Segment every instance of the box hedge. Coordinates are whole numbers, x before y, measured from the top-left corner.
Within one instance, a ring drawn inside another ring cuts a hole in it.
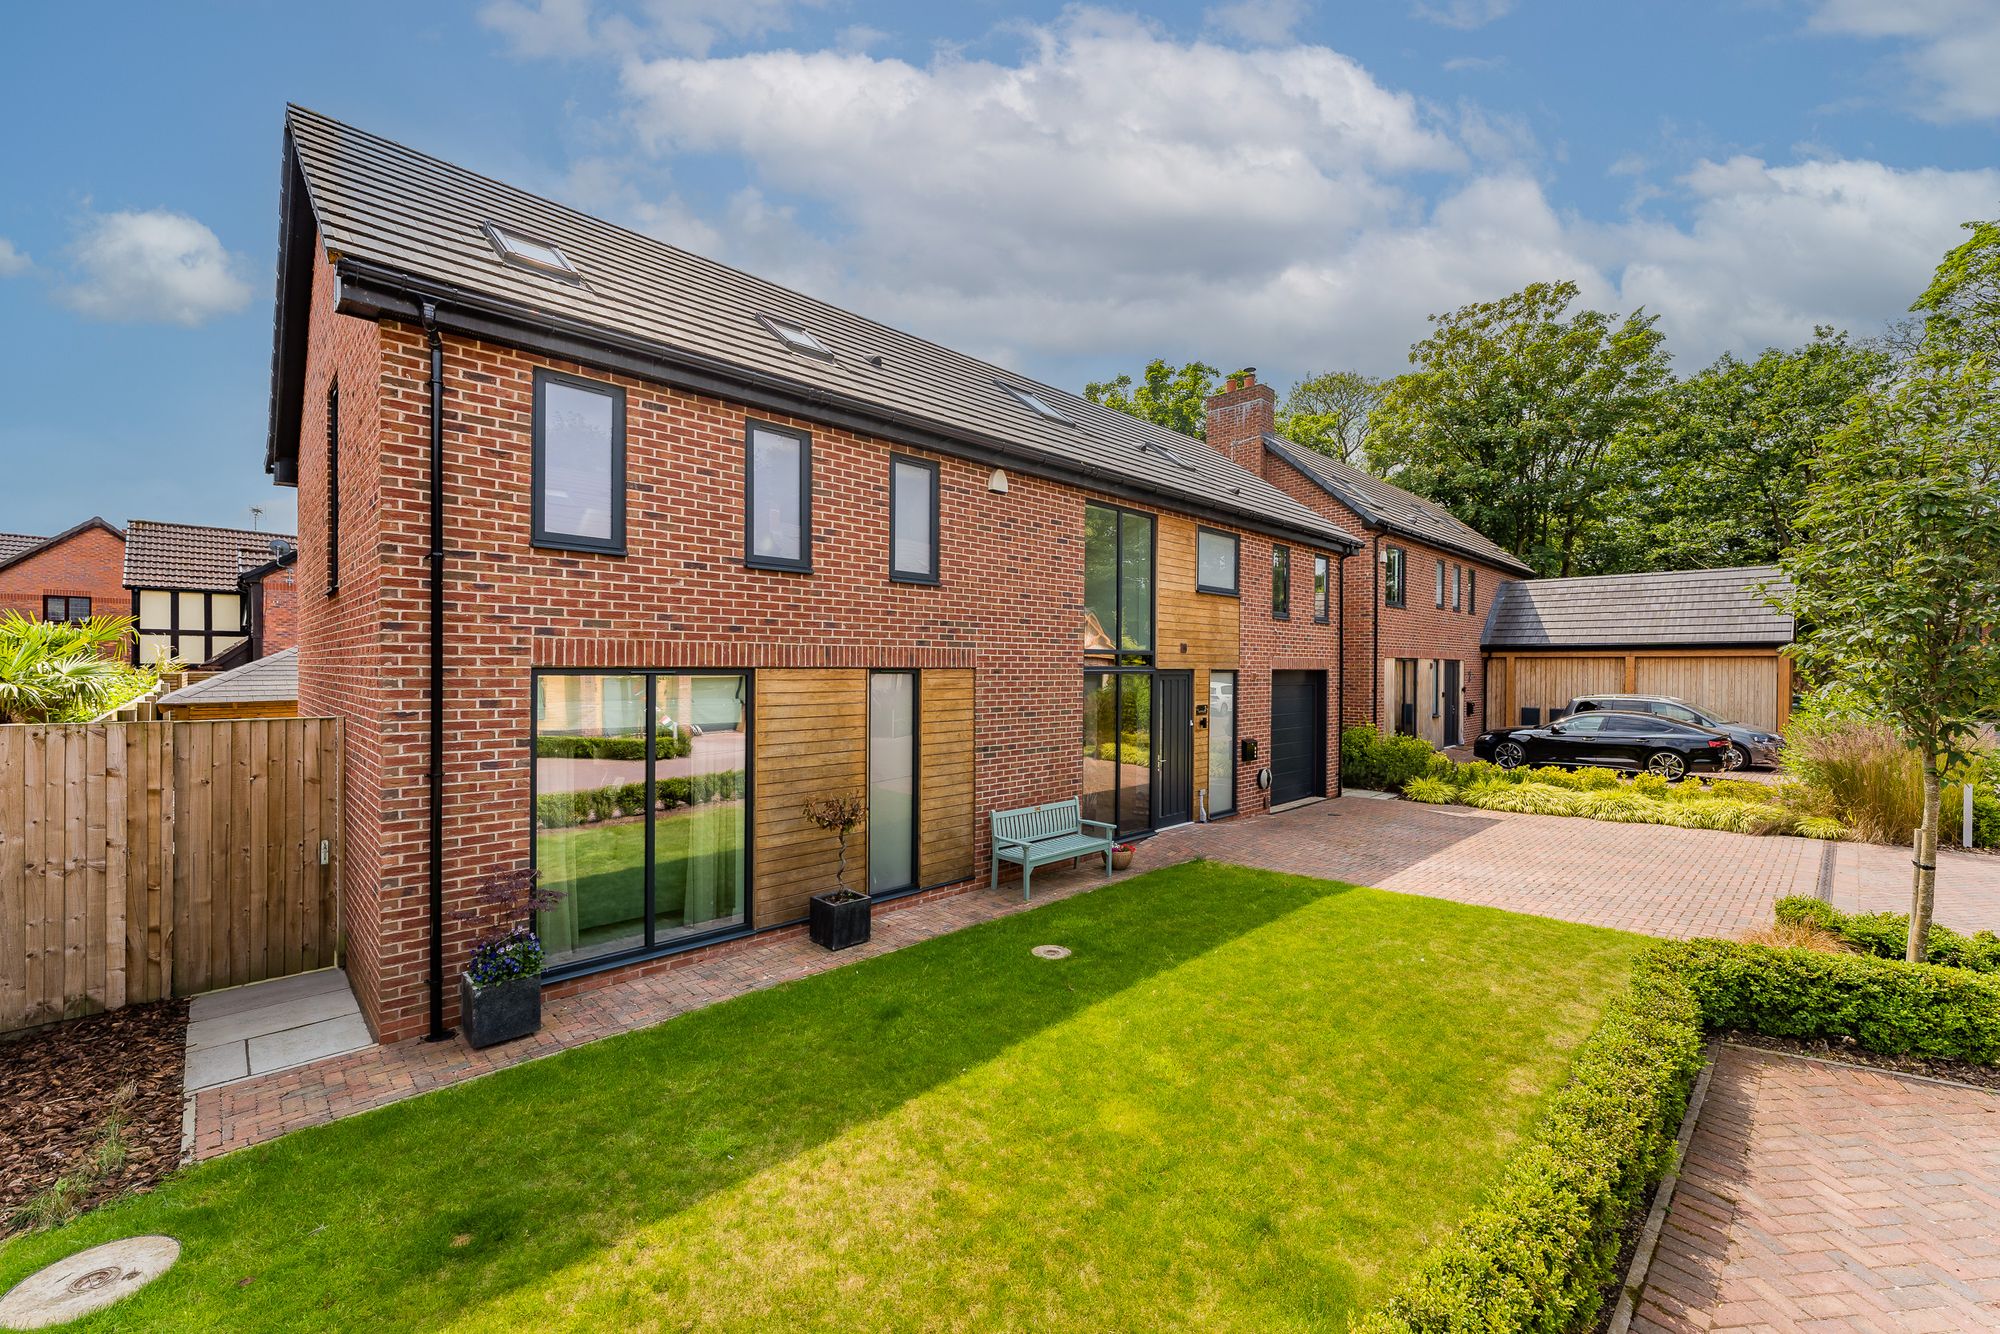
[[[1838,938],[1855,950],[1877,957],[1898,960],[1905,959],[1909,929],[1909,916],[1895,913],[1845,914],[1819,899],[1795,896],[1780,899],[1775,906],[1775,919],[1781,924],[1810,924]],[[1986,929],[1969,936],[1933,922],[1927,935],[1926,960],[1933,964],[1967,969],[2000,975],[2000,936]]]

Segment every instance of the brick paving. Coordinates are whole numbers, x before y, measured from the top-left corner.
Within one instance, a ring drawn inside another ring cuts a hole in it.
[[[1689,1331],[1952,1331],[2000,1328],[2000,1094],[1724,1044],[1631,1328],[1641,1334]]]
[[[1198,856],[1663,936],[1732,935],[1767,922],[1777,896],[1815,893],[1827,845],[1801,840],[1437,807],[1354,795],[1270,816],[1176,829],[1141,844],[1130,874]],[[871,944],[832,956],[811,945],[801,930],[662,961],[650,972],[547,998],[544,1029],[533,1037],[475,1054],[460,1043],[402,1042],[209,1089],[196,1094],[190,1151],[204,1158],[621,1032],[646,1027],[702,1005],[878,954],[1024,908],[1011,872],[997,893],[981,885],[967,892],[909,900],[877,912]],[[2000,857],[1945,853],[1941,860],[1938,919],[1963,929],[2000,923]],[[1907,875],[1907,854],[1895,849],[1835,845],[1833,899],[1844,907],[1892,897],[1896,866]],[[1035,903],[1049,902],[1105,883],[1101,871],[1039,871]]]

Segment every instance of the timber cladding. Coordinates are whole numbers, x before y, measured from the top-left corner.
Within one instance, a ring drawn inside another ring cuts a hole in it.
[[[803,918],[811,895],[832,889],[840,843],[836,836],[813,825],[803,814],[806,803],[819,798],[866,795],[868,672],[859,670],[805,669],[761,669],[755,677],[754,760],[753,924],[760,928]],[[865,890],[867,873],[866,838],[858,831],[848,836],[846,877],[848,886]]]
[[[964,881],[974,875],[976,846],[974,755],[974,674],[971,670],[933,669],[922,671],[919,686],[918,761],[919,838],[917,883],[926,889]]]
[[[1632,693],[1665,695],[1683,699],[1724,719],[1780,732],[1788,721],[1792,685],[1790,660],[1772,648],[1700,648],[1622,652],[1494,653],[1488,657],[1492,715],[1495,727],[1519,726],[1521,709],[1539,709],[1542,723],[1576,696],[1597,693]]]
[[[0,727],[0,1031],[332,965],[337,945],[341,723],[331,719],[278,719],[216,723],[163,722]],[[328,840],[327,865],[320,862],[320,839]]]

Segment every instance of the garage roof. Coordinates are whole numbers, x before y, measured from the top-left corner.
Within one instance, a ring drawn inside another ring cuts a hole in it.
[[[311,222],[340,280],[343,312],[410,319],[432,303],[440,325],[531,348],[575,344],[574,358],[674,383],[719,382],[742,402],[788,396],[798,414],[925,446],[1220,518],[1324,547],[1358,549],[1360,540],[1198,441],[628,230],[298,107],[288,109],[286,187],[269,468],[284,480],[296,455],[295,396],[301,394],[303,324],[294,306],[306,289],[296,269]],[[818,349],[773,331],[780,327],[803,332]]]
[[[298,696],[297,649],[282,650],[169,693],[157,701],[160,707],[173,708],[196,704],[217,705],[223,704],[295,702]]]
[[[1791,588],[1777,565],[1522,581],[1503,584],[1491,602],[1482,640],[1485,649],[1621,649],[1690,646],[1729,647],[1780,646],[1793,641],[1794,618],[1772,606],[1758,588],[1767,584],[1772,595],[1784,597]]]

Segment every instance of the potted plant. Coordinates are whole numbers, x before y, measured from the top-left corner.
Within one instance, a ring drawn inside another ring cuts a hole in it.
[[[838,950],[864,943],[870,939],[872,898],[865,893],[849,889],[844,885],[846,841],[850,832],[866,821],[866,803],[862,796],[854,795],[819,799],[808,803],[802,810],[807,820],[819,828],[839,835],[839,856],[835,890],[812,896],[809,902],[809,932],[811,940],[829,950]]]
[[[1129,867],[1135,850],[1135,845],[1131,843],[1115,843],[1112,848],[1112,864],[1114,870],[1122,870]]]
[[[549,910],[562,901],[564,892],[540,889],[534,869],[522,868],[493,875],[479,885],[475,893],[482,906],[455,913],[461,920],[488,923],[485,933],[476,936],[460,983],[461,1023],[467,1042],[476,1049],[532,1034],[541,1027],[541,977],[544,965],[544,948],[533,926],[521,920],[524,914]]]

